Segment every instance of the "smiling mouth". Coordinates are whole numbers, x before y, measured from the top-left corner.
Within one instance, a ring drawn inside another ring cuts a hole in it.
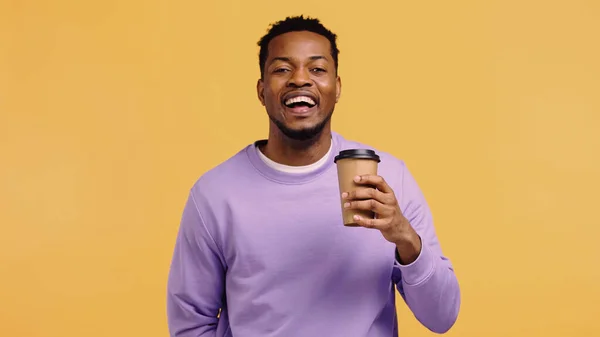
[[[313,108],[317,105],[314,99],[308,96],[296,96],[285,100],[284,105],[294,113],[300,114],[309,112]]]

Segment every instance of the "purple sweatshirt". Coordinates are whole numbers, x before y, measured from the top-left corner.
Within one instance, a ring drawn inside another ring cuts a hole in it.
[[[440,333],[447,331],[456,321],[460,304],[460,289],[450,261],[442,254],[427,203],[416,182],[402,161],[366,145],[349,141],[334,132],[332,136],[332,149],[326,164],[309,173],[288,173],[273,169],[260,158],[255,142],[199,178],[191,189],[181,220],[168,280],[167,314],[170,334],[177,337],[222,336],[244,337],[295,336],[369,337],[398,336],[394,291],[399,292],[417,319],[430,330]],[[395,245],[385,240],[378,230],[343,226],[336,167],[332,158],[341,150],[353,148],[374,149],[380,156],[379,173],[393,189],[405,216],[421,237],[423,249],[415,262],[403,266],[397,261]]]

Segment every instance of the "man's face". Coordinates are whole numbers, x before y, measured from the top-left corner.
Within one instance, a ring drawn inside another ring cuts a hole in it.
[[[331,55],[331,48],[330,43],[325,37],[318,34],[306,31],[285,33],[274,38],[268,45],[268,55],[264,69],[263,79],[259,80],[257,86],[258,96],[261,102],[265,106],[270,119],[287,137],[297,140],[307,140],[315,137],[328,125],[341,91],[341,82],[336,73],[334,61]]]

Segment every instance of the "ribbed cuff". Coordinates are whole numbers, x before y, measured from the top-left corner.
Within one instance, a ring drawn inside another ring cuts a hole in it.
[[[402,278],[405,284],[410,285],[417,285],[425,281],[433,274],[435,267],[433,256],[425,242],[423,242],[420,253],[416,260],[406,266],[399,263],[397,250],[396,253],[396,258],[395,265],[401,270]]]

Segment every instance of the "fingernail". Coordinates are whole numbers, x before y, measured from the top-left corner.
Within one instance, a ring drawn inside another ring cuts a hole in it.
[[[358,215],[355,215],[353,216],[354,220],[359,220],[362,218]]]
[[[344,202],[344,207],[347,208],[350,206],[350,203],[346,202],[345,204]]]
[[[355,176],[354,179],[355,182],[359,182],[361,178],[360,176]]]
[[[342,198],[347,198],[348,194],[349,193],[346,192],[342,193]]]

